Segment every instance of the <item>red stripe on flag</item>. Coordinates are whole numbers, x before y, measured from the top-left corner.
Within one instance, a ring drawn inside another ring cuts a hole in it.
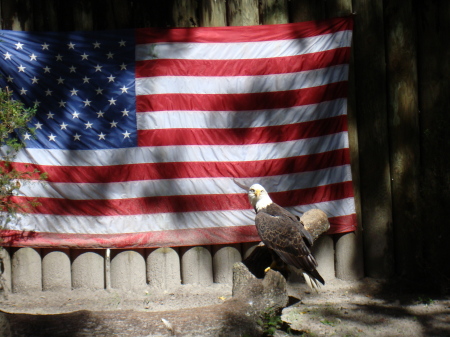
[[[107,234],[68,234],[52,233],[26,232],[11,230],[5,230],[1,231],[2,245],[14,247],[43,247],[78,248],[121,248],[125,249],[138,248],[178,247],[183,246],[191,246],[194,241],[197,245],[228,244],[247,242],[258,242],[261,240],[258,234],[255,226],[237,226],[235,227],[219,227],[205,228],[183,229],[164,231],[157,231],[141,233]],[[356,214],[330,218],[330,228],[327,234],[334,234],[350,232],[356,230]]]
[[[75,216],[112,216],[146,214],[228,210],[242,210],[250,208],[246,194],[210,194],[204,195],[161,196],[125,199],[97,200],[73,200],[53,198],[10,197],[12,201],[18,204],[25,202],[35,201],[41,204],[30,212],[37,214],[70,215]],[[286,207],[316,203],[353,197],[353,190],[351,182],[338,183],[299,190],[271,193],[275,202]]]
[[[293,124],[273,126],[250,128],[220,129],[199,129],[189,128],[167,129],[143,130],[138,130],[138,146],[161,146],[184,145],[245,145],[283,142],[316,137],[347,131],[347,125],[346,116],[342,115],[325,119]]]
[[[236,29],[236,27],[209,27],[187,28],[173,28],[169,29],[161,28],[142,28],[136,30],[136,44],[175,42],[217,43],[232,42],[250,42],[280,40],[294,39],[303,38],[332,33],[352,29],[353,21],[351,18],[346,17],[342,18],[335,18],[322,21],[314,21],[286,24],[282,24],[251,26],[246,26],[241,29]]]
[[[321,86],[309,88],[294,90],[274,92],[237,94],[169,94],[141,95],[136,97],[136,112],[164,111],[177,110],[206,111],[230,111],[263,110],[285,108],[304,105],[315,104],[340,98],[346,98],[348,89],[348,85],[347,81],[342,81]]]
[[[356,214],[352,214],[343,216],[331,217],[329,219],[330,224],[330,228],[327,232],[327,234],[336,234],[349,232],[354,231],[357,229],[357,223]]]
[[[4,230],[0,232],[0,237],[4,246],[31,247],[88,248],[108,248],[112,247],[125,249],[138,248],[147,248],[191,246],[193,241],[199,245],[222,244],[229,244],[247,242],[259,242],[260,240],[255,226],[251,225],[249,226],[223,227],[184,229],[138,233],[110,234],[67,234],[53,233],[27,232],[12,230]],[[330,224],[330,229],[326,234],[333,234],[349,232],[356,230],[356,214],[329,218]]]
[[[135,71],[137,78],[157,76],[252,76],[272,74],[292,73],[317,69],[349,63],[350,53],[350,47],[345,48],[339,48],[326,51],[308,54],[284,57],[257,59],[217,60],[193,60],[171,59],[158,59],[142,61],[137,61]]]
[[[260,240],[254,225],[248,226],[183,229],[137,233],[111,234],[67,234],[32,232],[26,232],[11,230],[6,230],[0,231],[0,237],[4,246],[35,247],[85,248],[149,248],[168,247],[191,246],[194,241],[196,245],[227,244],[246,242],[252,242]]]
[[[101,183],[135,181],[147,180],[193,178],[216,177],[248,178],[250,171],[254,177],[272,176],[310,171],[350,164],[349,149],[346,148],[322,153],[278,159],[242,162],[186,162],[152,163],[106,166],[52,166],[12,163],[10,167],[19,171],[32,170],[36,169],[48,173],[48,182],[77,183]],[[38,180],[38,173],[33,178]]]

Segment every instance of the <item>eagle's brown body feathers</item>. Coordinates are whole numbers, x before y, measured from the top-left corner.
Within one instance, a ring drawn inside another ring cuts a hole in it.
[[[302,270],[306,281],[310,287],[316,290],[319,288],[319,283],[325,284],[323,279],[316,269],[318,265],[310,250],[313,243],[313,239],[310,233],[304,228],[303,224],[298,217],[273,202],[264,187],[259,184],[254,184],[249,188],[248,193],[249,200],[256,212],[255,223],[258,233],[262,241],[272,252],[276,254],[275,261],[278,256],[285,264],[290,265]]]
[[[270,205],[257,211],[255,222],[259,235],[266,246],[275,251],[282,261],[299,269],[301,269],[306,273],[323,284],[326,283],[316,269],[318,265],[310,250],[313,241],[311,236],[304,228],[300,220],[291,213],[286,210],[275,203],[271,203]]]

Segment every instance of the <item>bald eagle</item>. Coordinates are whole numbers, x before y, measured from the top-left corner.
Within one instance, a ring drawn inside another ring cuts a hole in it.
[[[298,217],[273,202],[264,187],[259,184],[254,184],[249,188],[248,193],[249,200],[256,212],[255,223],[258,233],[263,243],[275,253],[277,257],[287,264],[302,270],[307,284],[313,289],[317,290],[320,286],[319,282],[324,285],[325,281],[316,269],[318,265],[310,250],[313,243],[313,239],[310,233],[306,230]]]

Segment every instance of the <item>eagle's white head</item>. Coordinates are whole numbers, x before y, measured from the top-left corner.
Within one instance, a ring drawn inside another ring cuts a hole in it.
[[[270,197],[264,187],[259,184],[253,184],[249,189],[248,194],[249,200],[251,204],[256,211],[258,211],[264,208],[273,203]]]

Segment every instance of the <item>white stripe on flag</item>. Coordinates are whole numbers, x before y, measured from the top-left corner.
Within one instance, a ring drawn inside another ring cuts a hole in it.
[[[245,161],[266,160],[290,157],[294,154],[299,156],[325,152],[339,149],[348,148],[348,135],[346,131],[325,136],[277,143],[231,146],[173,146],[132,148],[109,150],[85,150],[79,151],[59,150],[21,149],[14,161],[42,165],[73,166],[101,166],[167,162],[210,162]]]
[[[333,34],[328,34],[300,39],[274,41],[252,42],[214,43],[167,43],[165,42],[136,45],[136,60],[140,61],[156,59],[192,59],[205,60],[252,59],[293,56],[324,51],[342,47],[349,47],[351,43],[352,31],[340,31]]]
[[[242,193],[242,189],[235,184],[231,178],[212,178],[156,180],[121,182],[105,184],[86,183],[82,184],[66,183],[56,183],[41,181],[23,181],[17,195],[31,197],[58,198],[74,200],[101,199],[125,199],[132,198],[192,195],[217,194]],[[254,182],[258,182],[262,184],[271,192],[310,188],[348,181],[351,181],[351,172],[350,165],[344,165],[311,172],[305,172],[287,175],[239,179],[243,183],[249,186]]]
[[[37,214],[18,215],[18,219],[8,225],[8,229],[15,230],[27,230],[41,232],[68,233],[73,234],[79,233],[90,234],[113,234],[168,230],[206,228],[217,227],[219,223],[228,226],[239,226],[254,225],[254,218],[255,214],[253,210],[228,210],[226,211],[188,212],[170,213],[162,213],[111,217],[105,216],[100,217],[88,216],[69,216]],[[321,209],[330,217],[343,216],[354,213],[353,198],[347,198],[338,200],[307,205],[287,209],[299,215],[313,208]]]
[[[185,76],[162,76],[142,78],[136,78],[136,95],[171,94],[171,93],[188,94],[234,94],[255,93],[294,90],[309,88],[337,82],[346,81],[348,77],[348,65],[337,66],[297,73],[265,75],[261,76],[221,76],[217,77]]]
[[[317,104],[280,109],[271,109],[259,111],[165,111],[137,113],[137,126],[138,130],[164,129],[179,128],[185,129],[194,128],[246,128],[283,125],[306,122],[344,115],[347,113],[347,106],[346,99],[342,98],[337,100],[328,101]]]

